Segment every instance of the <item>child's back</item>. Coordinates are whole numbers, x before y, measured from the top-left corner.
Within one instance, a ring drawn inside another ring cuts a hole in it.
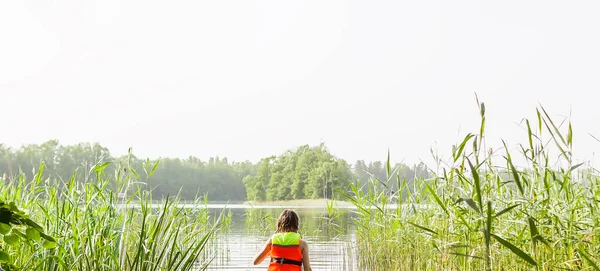
[[[268,271],[300,271],[302,266],[304,266],[304,271],[311,271],[308,254],[308,246],[306,241],[302,240],[301,235],[297,232],[299,227],[299,220],[297,214],[291,210],[283,210],[277,223],[277,231],[267,242],[262,252],[255,257],[254,264],[256,265],[260,263],[269,255],[271,259]]]

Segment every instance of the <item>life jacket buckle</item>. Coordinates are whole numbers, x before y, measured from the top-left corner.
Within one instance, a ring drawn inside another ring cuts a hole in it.
[[[284,257],[281,257],[279,260],[279,264],[282,265],[283,265],[284,261]]]

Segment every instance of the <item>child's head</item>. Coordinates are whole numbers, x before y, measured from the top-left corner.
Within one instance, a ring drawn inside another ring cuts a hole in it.
[[[286,209],[281,213],[279,218],[277,222],[277,231],[275,232],[297,232],[299,227],[299,220],[297,214],[292,210]]]

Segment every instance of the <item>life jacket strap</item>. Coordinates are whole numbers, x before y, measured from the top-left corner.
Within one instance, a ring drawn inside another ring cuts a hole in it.
[[[282,257],[280,258],[271,258],[271,262],[275,262],[281,264],[279,265],[288,264],[293,265],[302,266],[302,262],[288,259]]]

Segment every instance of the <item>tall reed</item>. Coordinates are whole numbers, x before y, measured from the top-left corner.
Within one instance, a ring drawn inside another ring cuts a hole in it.
[[[357,207],[357,225],[359,264],[361,270],[600,270],[600,215],[596,212],[600,206],[600,180],[597,170],[585,164],[572,164],[573,129],[568,119],[556,124],[543,107],[538,108],[535,128],[529,120],[524,121],[527,143],[517,146],[517,153],[505,144],[497,150],[488,147],[485,138],[485,105],[478,101],[481,123],[479,131],[466,135],[460,144],[454,146],[451,161],[438,166],[437,177],[409,184],[402,180],[372,180],[366,191],[353,184],[350,192],[341,191],[345,198]],[[401,195],[408,189],[412,191],[405,201]],[[388,177],[393,172],[388,160]],[[392,189],[391,182],[396,182],[398,189]],[[516,160],[523,162],[521,168],[516,165]]]
[[[37,221],[49,236],[56,238],[56,248],[44,249],[39,245],[29,242],[23,242],[8,249],[9,261],[22,270],[202,270],[206,268],[212,258],[207,249],[207,244],[225,219],[221,217],[210,220],[205,209],[199,203],[189,208],[178,207],[179,198],[175,196],[163,199],[159,204],[152,204],[152,195],[150,189],[143,188],[144,182],[127,161],[118,161],[114,163],[97,164],[81,177],[75,174],[67,181],[41,178],[44,167],[43,163],[33,180],[26,180],[24,173],[12,181],[0,184],[0,198],[17,203],[23,210],[27,210],[32,220]],[[147,166],[146,178],[150,177],[159,164]],[[108,177],[105,172],[110,167],[117,168],[113,178]]]

